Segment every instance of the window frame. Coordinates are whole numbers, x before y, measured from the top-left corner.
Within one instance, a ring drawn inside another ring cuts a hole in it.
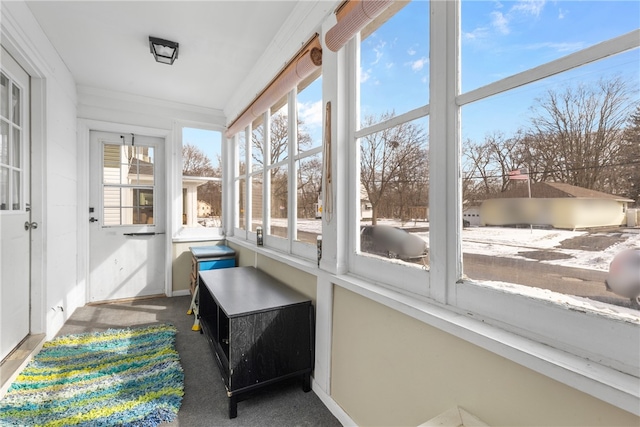
[[[227,142],[224,135],[224,128],[223,126],[183,121],[176,121],[174,125],[174,153],[171,168],[176,172],[172,174],[173,178],[171,184],[175,202],[171,204],[171,210],[172,214],[170,223],[172,227],[172,241],[176,242],[183,241],[198,241],[215,240],[224,238],[225,234],[225,218],[228,211],[225,207],[228,195],[224,194],[228,191],[225,185],[224,169],[226,165],[225,161],[230,155],[227,149]],[[183,130],[187,128],[219,132],[221,135],[221,153],[223,176],[214,180],[220,182],[222,203],[221,214],[221,223],[219,227],[202,228],[194,227],[185,227],[182,222],[183,198],[183,177],[182,173],[183,167],[182,159],[183,137]]]
[[[296,182],[297,170],[297,161],[322,153],[322,145],[303,152],[297,152],[297,97],[298,91],[297,87],[287,93],[288,137],[287,158],[271,165],[269,154],[263,160],[265,165],[262,169],[243,174],[239,173],[239,131],[232,139],[232,144],[235,154],[233,162],[234,166],[234,171],[232,179],[234,187],[234,236],[255,243],[257,242],[256,231],[247,230],[239,228],[239,219],[241,214],[239,209],[240,185],[241,180],[245,178],[244,204],[245,208],[244,216],[246,225],[250,223],[252,212],[250,201],[254,198],[251,184],[253,176],[260,175],[263,181],[262,194],[263,221],[263,243],[265,247],[289,254],[308,260],[317,260],[317,249],[315,244],[297,241],[297,215],[291,214],[297,212]],[[286,167],[288,178],[288,215],[287,220],[288,238],[271,235],[265,231],[270,229],[271,190],[270,173],[272,169],[278,167]],[[271,145],[270,135],[271,115],[271,108],[262,114],[262,122],[265,127],[264,153],[270,153]],[[245,164],[252,160],[250,137],[253,131],[251,123],[244,129],[246,145]]]
[[[568,356],[562,363],[579,360],[592,367],[590,372],[579,372],[588,376],[601,388],[603,377],[615,390],[614,397],[601,393],[600,397],[619,406],[623,400],[627,409],[638,400],[629,399],[640,371],[638,358],[640,345],[638,322],[624,317],[616,318],[568,296],[556,294],[548,298],[541,298],[518,286],[482,283],[463,277],[461,233],[462,225],[461,110],[462,106],[589,63],[640,46],[640,30],[605,41],[481,87],[461,94],[461,0],[444,2],[432,1],[430,7],[430,102],[422,107],[366,129],[359,129],[354,126],[348,132],[350,165],[359,165],[359,137],[413,117],[429,114],[429,162],[445,166],[430,169],[430,270],[420,275],[406,267],[356,254],[359,248],[358,230],[359,204],[351,202],[348,226],[350,230],[349,273],[419,300],[427,299],[454,312],[562,351]],[[360,43],[357,36],[346,48],[349,73],[346,86],[351,88],[349,117],[355,123],[359,122],[358,100],[359,56]],[[352,195],[358,194],[359,176],[354,173],[349,176],[349,185]],[[565,369],[577,372],[584,368],[566,365]]]

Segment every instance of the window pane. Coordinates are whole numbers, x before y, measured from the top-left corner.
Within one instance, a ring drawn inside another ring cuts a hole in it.
[[[103,221],[105,226],[116,226],[121,224],[121,212],[119,207],[117,208],[105,208],[104,210]]]
[[[222,227],[222,186],[220,181],[214,182],[211,181],[197,187],[198,212],[199,224],[207,228],[216,227]]]
[[[12,167],[21,168],[21,163],[20,159],[21,155],[21,133],[19,129],[14,127],[13,130],[13,135],[11,155],[12,159],[11,163]]]
[[[221,215],[222,211],[221,179],[222,175],[221,158],[222,145],[220,132],[202,129],[190,128],[183,128],[182,141],[182,160],[183,168],[182,172],[183,200],[183,218],[186,226],[221,227],[222,223]]]
[[[261,174],[258,174],[251,177],[252,187],[252,203],[251,207],[252,217],[251,231],[255,231],[258,226],[263,227],[263,179]]]
[[[308,243],[316,244],[317,236],[321,234],[322,230],[322,196],[321,192],[322,178],[322,164],[321,155],[317,154],[303,159],[296,163],[297,181],[297,240]]]
[[[252,135],[251,159],[252,163],[252,171],[257,171],[263,169],[264,165],[264,123],[260,123],[260,124],[253,128]]]
[[[8,168],[0,166],[0,210],[9,210],[9,172]]]
[[[288,148],[289,144],[288,131],[288,104],[286,104],[271,116],[271,129],[270,133],[271,155],[271,164],[275,164],[288,158]]]
[[[103,182],[106,184],[115,184],[154,185],[154,166],[153,147],[137,146],[132,147],[112,144],[105,144],[103,148]]]
[[[373,32],[367,37],[363,33],[361,42],[360,85],[360,112],[362,121],[369,121],[368,117],[382,120],[389,111],[401,114],[429,103],[429,1],[414,1],[409,3],[397,2],[391,8],[401,8],[387,21],[377,28],[366,29]]]
[[[239,174],[247,174],[246,161],[246,141],[245,132],[243,131],[238,134],[238,147],[239,157],[238,161],[239,167]]]
[[[153,147],[136,146],[134,147],[123,147],[126,157],[129,161],[127,183],[137,185],[153,185],[154,181],[154,168]]]
[[[0,76],[0,116],[8,120],[9,120],[9,79],[2,73]]]
[[[139,224],[154,225],[154,220],[153,189],[147,188],[131,188],[113,187],[105,186],[103,190],[104,222],[104,226],[127,225],[135,225]]]
[[[360,139],[360,206],[361,252],[389,258],[398,258],[409,263],[425,265],[427,261],[428,225],[428,118],[422,118],[393,127],[364,137]]]
[[[237,206],[238,208],[236,217],[238,218],[238,227],[241,229],[246,230],[246,213],[245,209],[246,199],[246,179],[241,177],[238,181],[237,202]]]
[[[21,124],[21,104],[20,89],[16,86],[12,84],[12,102],[13,112],[12,119],[14,124],[19,125]]]
[[[288,238],[288,175],[286,166],[280,166],[270,170],[271,188],[271,227],[270,234],[285,238]]]
[[[0,164],[9,165],[9,124],[3,121],[0,124]]]
[[[322,120],[323,114],[322,91],[322,75],[313,80],[310,84],[297,94],[298,126],[298,152],[302,153],[311,149],[322,146]]]
[[[585,48],[636,29],[639,25],[640,3],[635,1],[563,1],[559,2],[489,1],[463,1],[461,6],[462,34],[462,91],[468,91]]]
[[[12,210],[21,210],[21,174],[18,170],[13,172],[12,189]]]
[[[513,283],[531,288],[542,289],[620,306],[631,307],[631,299],[606,290],[610,261],[624,248],[640,246],[640,237],[627,226],[629,206],[638,206],[640,183],[640,145],[638,141],[640,118],[637,102],[640,91],[640,53],[637,49],[462,107],[463,154],[463,218],[469,222],[462,232],[465,275],[474,279]]]

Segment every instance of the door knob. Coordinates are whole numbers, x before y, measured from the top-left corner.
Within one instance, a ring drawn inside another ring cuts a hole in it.
[[[97,222],[98,220],[98,219],[94,217],[91,217],[89,221],[92,222],[90,223]]]
[[[38,225],[37,222],[32,222],[26,221],[24,225],[25,230],[27,230],[27,231],[31,229],[37,229]]]

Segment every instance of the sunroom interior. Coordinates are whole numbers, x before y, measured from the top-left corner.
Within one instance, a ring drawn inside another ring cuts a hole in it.
[[[640,13],[636,2],[459,1],[309,0],[302,1],[102,2],[17,1],[1,2],[2,91],[13,94],[11,114],[3,115],[3,133],[23,150],[16,163],[0,159],[13,178],[3,178],[2,239],[2,359],[27,336],[54,337],[75,309],[93,303],[155,295],[190,296],[190,247],[226,244],[236,252],[238,266],[254,266],[310,297],[315,309],[315,363],[311,388],[343,425],[419,425],[457,407],[489,425],[638,425],[640,417],[640,312],[625,301],[522,284],[519,277],[485,280],[465,268],[472,261],[463,246],[463,141],[495,131],[517,133],[522,113],[573,84],[613,81],[625,96],[620,105],[637,109],[640,65]],[[366,253],[360,230],[385,223],[409,225],[427,241],[428,251],[413,260],[387,248],[381,253]],[[157,63],[150,52],[149,36],[180,43],[174,64]],[[107,179],[109,155],[136,158],[135,181],[131,181],[131,164],[114,163],[115,182]],[[480,260],[489,271],[504,269],[494,256]],[[588,6],[590,18],[566,24]],[[537,263],[528,276],[542,275],[548,264]],[[27,325],[11,342],[15,323]],[[22,229],[26,217],[27,232],[10,236],[9,230]],[[18,279],[24,292],[11,290]],[[588,36],[596,21],[601,31]]]

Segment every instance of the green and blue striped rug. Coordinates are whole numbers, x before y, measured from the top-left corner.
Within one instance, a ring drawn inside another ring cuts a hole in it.
[[[16,379],[0,402],[0,426],[45,426],[49,427],[70,426],[155,426],[174,419],[182,402],[184,376],[177,352],[174,347],[176,327],[163,324],[140,328],[109,330],[105,332],[62,336],[44,344],[43,348]]]

